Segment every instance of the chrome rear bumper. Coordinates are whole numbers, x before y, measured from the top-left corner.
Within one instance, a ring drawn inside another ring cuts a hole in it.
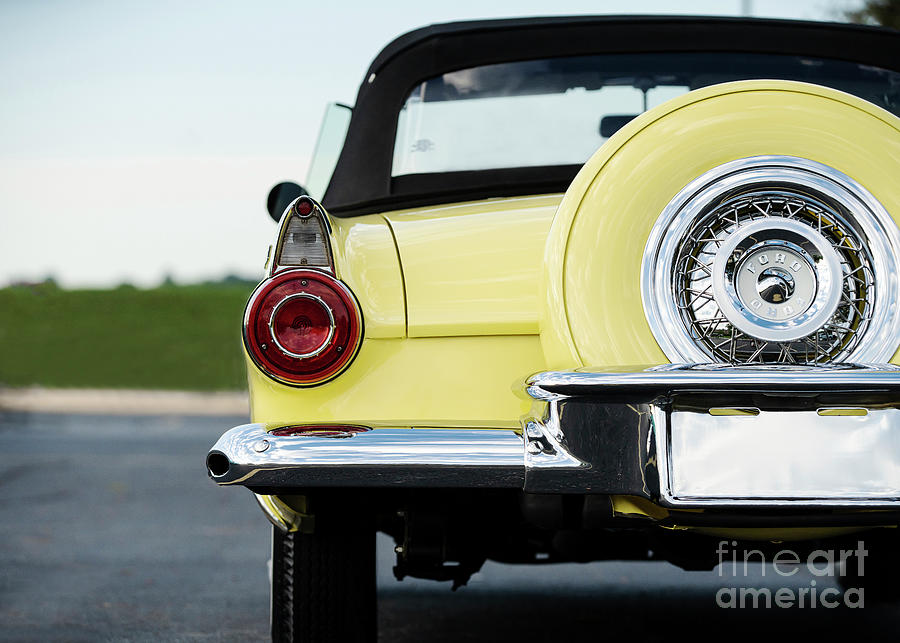
[[[207,465],[212,480],[223,485],[242,485],[264,493],[319,487],[380,487],[509,488],[538,493],[572,493],[640,496],[668,508],[791,507],[900,508],[900,368],[889,365],[777,366],[668,365],[645,370],[545,372],[530,377],[524,387],[534,406],[523,422],[524,430],[383,428],[337,437],[271,435],[263,424],[242,425],[225,433],[208,454]]]
[[[523,440],[516,431],[487,429],[456,429],[376,428],[360,433],[340,437],[280,436],[269,434],[263,424],[247,424],[230,429],[214,445],[206,458],[209,476],[218,484],[273,488],[335,487],[345,486],[368,487],[474,487],[521,488],[524,483]]]

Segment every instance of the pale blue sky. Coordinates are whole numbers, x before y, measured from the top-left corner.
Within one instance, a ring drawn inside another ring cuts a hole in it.
[[[274,226],[263,209],[267,188],[281,179],[303,180],[322,114],[328,101],[352,102],[368,63],[387,42],[405,31],[434,22],[491,17],[604,13],[686,13],[738,15],[743,3],[739,0],[666,2],[658,0],[556,2],[459,0],[452,3],[412,2],[334,2],[3,2],[0,6],[0,80],[4,89],[0,109],[0,285],[19,280],[39,280],[51,274],[68,287],[107,286],[127,281],[152,286],[168,274],[185,283],[231,272],[258,278]],[[852,0],[752,0],[753,15],[830,20],[840,8],[855,4]]]

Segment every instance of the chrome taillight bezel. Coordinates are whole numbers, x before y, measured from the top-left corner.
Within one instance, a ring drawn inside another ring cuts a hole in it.
[[[319,270],[335,275],[333,255],[331,244],[332,226],[324,208],[312,197],[305,195],[297,198],[286,208],[280,221],[278,235],[271,255],[267,273],[270,277],[280,272],[300,268]],[[310,225],[313,229],[312,233],[318,235],[316,243],[319,247],[320,260],[310,261],[303,258],[296,262],[284,260],[285,246],[291,242],[291,235],[297,233],[291,229],[298,224],[302,226]]]

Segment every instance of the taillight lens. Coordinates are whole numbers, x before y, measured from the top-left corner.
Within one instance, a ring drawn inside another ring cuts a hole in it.
[[[352,361],[361,343],[363,322],[359,307],[351,291],[341,282],[326,274],[317,271],[300,269],[283,272],[263,282],[252,294],[246,310],[244,324],[244,340],[249,354],[258,367],[275,379],[292,385],[307,386],[323,383],[340,373]]]
[[[370,430],[369,428],[355,425],[295,425],[277,429],[270,431],[270,435],[282,436],[344,438],[351,437],[356,434],[366,432]]]
[[[287,227],[281,239],[281,244],[275,262],[278,267],[314,267],[329,268],[331,264],[331,259],[328,243],[328,235],[322,220],[318,217],[308,216],[291,216],[286,223]]]

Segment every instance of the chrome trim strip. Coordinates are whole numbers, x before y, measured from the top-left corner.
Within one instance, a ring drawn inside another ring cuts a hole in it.
[[[310,293],[300,292],[288,296],[281,300],[273,309],[271,313],[268,325],[271,338],[277,347],[287,356],[297,359],[305,359],[314,357],[324,351],[329,345],[335,333],[335,323],[333,311],[321,297]],[[322,306],[325,310],[329,319],[329,330],[326,338],[319,347],[312,351],[307,353],[296,353],[292,352],[283,346],[279,341],[276,335],[275,328],[275,319],[278,312],[284,304],[290,301],[299,298],[303,298],[313,300]]]
[[[550,401],[560,397],[584,395],[605,396],[640,393],[658,395],[684,390],[722,391],[735,390],[774,391],[783,393],[791,391],[888,391],[900,393],[900,367],[890,364],[855,364],[842,363],[825,365],[768,365],[760,364],[735,366],[723,364],[672,364],[642,369],[632,369],[620,371],[583,370],[575,371],[552,371],[537,373],[526,380],[526,393],[538,401]]]
[[[411,487],[498,487],[521,488],[524,480],[524,447],[522,438],[516,431],[495,429],[374,429],[347,437],[279,436],[269,434],[261,423],[237,426],[223,434],[210,451],[210,456],[227,458],[228,470],[218,476],[209,471],[210,477],[219,485],[240,485],[265,489],[339,486],[380,487],[402,486]]]

